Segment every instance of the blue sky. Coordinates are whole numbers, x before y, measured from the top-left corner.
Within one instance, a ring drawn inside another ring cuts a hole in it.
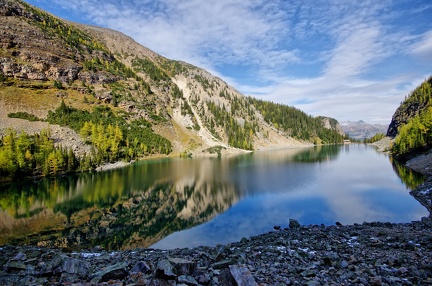
[[[369,123],[389,123],[394,112],[406,95],[432,73],[432,2],[428,0],[273,0],[217,0],[213,1],[195,0],[103,0],[32,0],[27,2],[65,19],[110,28],[123,32],[145,46],[170,59],[182,60],[206,69],[224,80],[244,94],[296,107],[313,116],[321,115],[333,117],[340,121],[352,121],[363,120]]]

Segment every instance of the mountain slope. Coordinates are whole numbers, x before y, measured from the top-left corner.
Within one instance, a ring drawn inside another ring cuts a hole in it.
[[[403,160],[406,160],[428,151],[432,148],[432,77],[429,77],[414,90],[401,104],[393,116],[393,118],[386,135],[395,137],[394,143],[392,147],[392,153],[399,158]],[[429,160],[431,158],[429,153]]]
[[[55,124],[60,124],[75,130],[65,129],[77,135],[85,124],[83,117],[94,121],[94,110],[111,110],[104,115],[113,117],[102,122],[102,128],[118,124],[123,133],[118,152],[127,158],[161,152],[158,148],[138,150],[138,145],[144,143],[140,141],[130,145],[133,138],[128,135],[129,125],[139,121],[146,130],[168,139],[172,146],[173,154],[187,153],[202,154],[218,146],[223,150],[235,150],[240,149],[253,150],[286,146],[307,146],[316,143],[340,143],[341,135],[325,127],[321,119],[315,119],[296,109],[280,109],[280,105],[266,102],[266,112],[261,108],[264,104],[247,98],[223,81],[204,70],[183,62],[169,60],[142,46],[129,37],[112,30],[63,21],[21,1],[0,0],[0,31],[2,35],[0,39],[0,91],[1,129],[26,126],[24,130],[38,132],[49,125],[45,122],[30,122],[5,116],[13,112],[24,112]],[[60,128],[58,141],[64,146],[71,146],[63,134]],[[80,148],[81,144],[75,144],[75,152],[87,153]],[[267,117],[276,110],[281,111],[277,117]],[[55,110],[68,113],[49,116]],[[71,122],[69,111],[73,113],[77,122]],[[61,110],[57,109],[63,101],[65,105]],[[285,127],[287,122],[296,127]],[[108,146],[107,152],[112,152]]]
[[[394,138],[398,133],[398,128],[405,124],[412,118],[427,110],[432,104],[432,76],[427,79],[419,86],[413,91],[409,94],[397,109],[392,117],[392,119],[387,131],[387,135]]]

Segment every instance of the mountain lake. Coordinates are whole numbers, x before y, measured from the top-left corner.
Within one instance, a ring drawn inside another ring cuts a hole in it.
[[[410,190],[422,182],[423,178],[395,162],[387,155],[377,152],[374,147],[361,144],[348,144],[256,152],[221,158],[172,158],[140,161],[123,168],[51,178],[4,184],[0,185],[2,195],[0,199],[0,244],[27,244],[78,249],[100,246],[110,250],[144,247],[166,249],[223,244],[236,241],[273,230],[274,226],[287,227],[291,218],[299,221],[301,225],[317,224],[332,225],[336,223],[349,224],[378,221],[383,222],[411,222],[429,214],[427,210],[409,194]]]

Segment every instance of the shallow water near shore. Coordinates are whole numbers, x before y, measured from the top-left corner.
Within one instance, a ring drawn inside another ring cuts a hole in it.
[[[422,181],[421,177],[403,167],[391,162],[390,158],[369,146],[352,144],[346,145],[291,149],[251,153],[228,158],[162,159],[138,162],[123,168],[95,173],[0,186],[4,195],[0,200],[0,244],[14,243],[75,248],[88,248],[99,244],[108,249],[120,249],[137,247],[172,248],[224,244],[269,231],[275,225],[287,228],[290,218],[296,219],[302,224],[333,224],[337,221],[348,224],[377,221],[386,222],[411,222],[429,214],[427,210],[409,194],[409,190]]]

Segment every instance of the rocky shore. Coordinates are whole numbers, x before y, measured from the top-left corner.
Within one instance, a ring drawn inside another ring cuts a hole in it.
[[[337,222],[334,226],[301,225],[290,219],[290,228],[285,229],[275,226],[272,232],[249,238],[244,238],[239,242],[213,247],[203,247],[169,250],[143,249],[109,252],[99,248],[78,252],[62,249],[41,248],[32,246],[14,246],[6,245],[0,248],[0,285],[7,285],[432,285],[432,218],[428,217],[415,222],[397,224],[377,222],[343,226]],[[414,196],[431,211],[432,194],[432,179],[428,181],[413,192]]]
[[[292,228],[281,230],[276,226],[273,232],[250,238],[244,238],[240,242],[212,247],[199,247],[192,249],[178,249],[169,251],[146,249],[138,249],[114,252],[108,252],[98,248],[78,253],[60,249],[14,246],[3,246],[0,250],[0,262],[2,266],[0,277],[0,285],[432,285],[432,243],[431,220],[425,218],[421,221],[403,224],[379,223],[365,223],[361,225],[340,226],[297,226],[293,223]]]
[[[5,245],[0,248],[0,285],[190,285],[397,285],[432,285],[432,216],[410,223],[395,223],[375,222],[344,226],[336,222],[334,226],[315,225],[301,226],[296,220],[290,220],[290,227],[285,230],[276,225],[271,232],[229,244],[212,247],[198,247],[190,249],[159,250],[155,249],[138,249],[109,252],[99,247],[78,252],[67,249],[44,248],[33,246],[17,246]],[[425,183],[410,193],[432,213],[432,176]]]

